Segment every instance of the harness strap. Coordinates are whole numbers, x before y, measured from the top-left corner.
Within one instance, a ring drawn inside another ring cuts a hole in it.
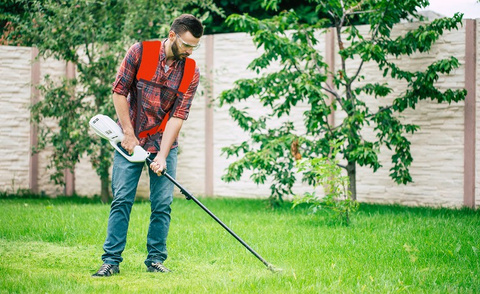
[[[138,82],[142,79],[149,81],[151,81],[156,71],[159,59],[159,54],[161,45],[161,41],[143,41],[142,44],[142,52],[140,66],[136,76]]]
[[[142,132],[139,132],[140,122],[140,114],[143,107],[142,104],[142,92],[137,93],[137,106],[136,133],[138,138],[158,138],[159,133],[164,133],[166,125],[168,121],[173,114],[177,106],[179,99],[181,99],[188,89],[193,79],[195,72],[196,64],[194,60],[190,58],[186,58],[182,78],[178,90],[171,89],[162,85],[157,85],[173,91],[177,94],[177,98],[172,108],[165,116],[160,124]],[[162,42],[160,41],[144,41],[142,44],[142,53],[140,66],[136,76],[138,81],[143,80],[143,82],[150,84],[157,69],[159,58],[159,54]]]
[[[182,80],[178,89],[178,91],[184,94],[188,89],[193,79],[195,72],[196,64],[194,60],[190,58],[186,58],[184,68],[182,79]]]

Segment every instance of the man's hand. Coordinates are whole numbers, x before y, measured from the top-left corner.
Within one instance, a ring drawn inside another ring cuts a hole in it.
[[[134,149],[138,144],[139,146],[139,142],[138,140],[134,134],[128,134],[128,133],[124,135],[124,139],[122,140],[121,145],[129,154],[130,155],[133,153]]]
[[[160,153],[159,152],[150,165],[150,168],[159,176],[161,175],[163,171],[167,169],[166,158],[165,156],[164,156]]]

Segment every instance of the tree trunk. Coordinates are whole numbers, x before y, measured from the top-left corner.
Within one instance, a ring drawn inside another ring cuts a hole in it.
[[[102,203],[108,203],[108,202],[110,198],[110,193],[109,189],[110,183],[109,175],[110,163],[106,162],[106,164],[102,166],[102,170],[100,174],[101,186],[101,199]],[[101,155],[100,156],[101,160],[105,160],[106,156],[106,152],[104,148],[101,148],[100,151]]]
[[[357,200],[356,189],[356,163],[354,162],[348,162],[347,166],[347,170],[349,179],[349,192],[350,190],[352,200]]]
[[[110,144],[106,145],[105,143],[100,149],[100,155],[99,160],[104,163],[100,165],[100,169],[99,173],[100,177],[100,194],[102,201],[102,203],[108,203],[108,200],[110,200],[110,169],[111,163],[106,159],[110,156],[108,154],[107,148],[110,148]]]

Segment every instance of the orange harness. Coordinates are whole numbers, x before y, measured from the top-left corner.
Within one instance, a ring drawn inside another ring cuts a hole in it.
[[[144,41],[142,44],[142,54],[139,68],[137,72],[137,81],[151,82],[156,71],[159,59],[159,54],[162,43],[161,41]],[[141,93],[137,98],[138,99],[137,103],[138,107],[137,115],[136,132],[138,138],[144,138],[152,136],[155,134],[164,132],[167,123],[171,116],[174,112],[176,103],[169,112],[168,111],[160,124],[149,129],[139,132],[140,113],[142,106],[142,97]],[[170,89],[176,92],[177,98],[182,98],[192,81],[195,72],[196,64],[194,60],[190,58],[186,58],[181,82],[177,90]]]

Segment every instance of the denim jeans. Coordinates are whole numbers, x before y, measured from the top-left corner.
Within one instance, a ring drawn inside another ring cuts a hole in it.
[[[103,248],[105,253],[101,256],[104,263],[118,265],[123,259],[121,255],[125,248],[127,237],[127,233],[131,211],[134,201],[138,184],[145,163],[134,163],[130,162],[117,152],[115,151],[112,175],[112,187],[113,199],[108,220],[107,235]],[[167,257],[166,241],[169,229],[170,221],[171,205],[173,198],[173,191],[174,187],[173,183],[163,176],[158,176],[148,167],[150,183],[150,192],[151,212],[149,228],[147,238],[147,247],[148,255],[145,261],[147,266],[154,262],[163,262]],[[167,171],[174,179],[176,175],[177,155],[177,148],[173,148],[169,153],[167,160]],[[157,155],[152,153],[151,157],[152,159]]]

